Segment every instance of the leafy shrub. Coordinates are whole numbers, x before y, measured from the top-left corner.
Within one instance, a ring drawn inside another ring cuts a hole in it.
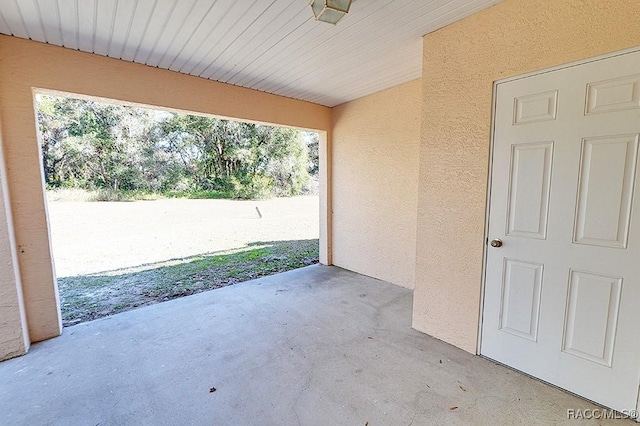
[[[270,177],[262,175],[254,174],[255,175],[250,175],[239,178],[235,177],[231,177],[230,180],[233,186],[232,192],[233,198],[240,199],[265,199],[273,196],[273,188],[274,184],[272,179]]]

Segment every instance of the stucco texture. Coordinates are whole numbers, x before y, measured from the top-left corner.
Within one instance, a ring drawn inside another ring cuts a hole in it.
[[[11,227],[12,221],[9,199],[7,195],[5,168],[2,152],[2,148],[0,145],[0,361],[23,354],[28,348],[30,344],[28,335],[20,282],[19,270],[16,263],[17,256],[13,231]]]
[[[339,106],[333,109],[333,195],[333,263],[338,266],[409,288],[414,287],[418,160],[420,133],[421,85],[418,79]]]
[[[474,353],[477,348],[478,326],[480,310],[485,217],[491,124],[493,82],[500,79],[640,45],[640,3],[636,0],[508,0],[424,37],[422,92],[422,112],[416,270],[413,322],[415,328]]]
[[[30,341],[38,341],[58,335],[61,330],[43,192],[43,184],[33,102],[33,89],[46,89],[166,108],[282,125],[321,131],[324,142],[331,126],[331,109],[318,105],[184,75],[173,72],[6,36],[0,36],[0,109],[2,139],[18,257]],[[321,216],[325,236],[331,218]],[[0,342],[5,338],[2,331]],[[7,226],[0,223],[0,229]],[[2,262],[9,258],[3,256]]]

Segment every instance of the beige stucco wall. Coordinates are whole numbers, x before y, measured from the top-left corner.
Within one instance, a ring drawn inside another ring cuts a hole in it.
[[[420,79],[338,106],[333,109],[333,197],[333,264],[409,288],[414,287],[416,221],[421,90]]]
[[[5,167],[1,143],[0,146],[0,361],[9,358],[22,354],[29,348],[30,343],[27,331],[26,317],[24,308],[14,235],[12,228],[12,218],[6,181]]]
[[[33,102],[33,88],[47,89],[221,116],[323,131],[322,140],[326,141],[323,152],[330,151],[331,110],[326,107],[136,64],[5,36],[0,36],[0,108],[2,142],[7,166],[7,182],[11,199],[20,273],[30,340],[37,341],[58,335],[61,331],[47,225]],[[321,216],[321,235],[330,235],[330,215]],[[329,192],[326,183],[321,189],[325,194]],[[0,328],[0,343],[6,337]],[[323,260],[327,261],[329,254],[323,253]],[[2,268],[3,280],[8,278]],[[325,178],[328,172],[325,168],[322,172]],[[0,223],[0,230],[8,228]],[[325,240],[322,247],[329,247]]]
[[[460,347],[470,352],[476,352],[481,291],[485,215],[492,100],[492,85],[495,80],[587,58],[640,44],[640,3],[636,0],[506,0],[497,5],[424,37],[422,92],[422,114],[416,272],[413,323],[415,328]]]

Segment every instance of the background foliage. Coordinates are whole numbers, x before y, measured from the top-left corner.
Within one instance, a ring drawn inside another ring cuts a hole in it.
[[[140,194],[158,193],[173,196],[247,198],[264,198],[274,196],[293,196],[311,191],[318,172],[318,134],[304,134],[298,130],[175,113],[62,97],[37,95],[37,104],[44,176],[48,188],[71,188]]]

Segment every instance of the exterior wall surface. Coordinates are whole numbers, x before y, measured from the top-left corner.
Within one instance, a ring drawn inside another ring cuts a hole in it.
[[[322,140],[326,141],[331,125],[331,110],[326,107],[145,66],[6,36],[0,36],[0,115],[3,126],[1,130],[11,205],[29,336],[32,343],[61,334],[61,328],[49,240],[43,184],[33,102],[33,88],[52,90],[206,114],[318,130],[323,134]],[[0,252],[3,269],[1,279],[19,283],[15,277],[11,278],[4,268],[5,259],[10,259],[4,247]],[[329,235],[330,216],[321,217],[321,235]],[[3,325],[0,329],[0,343],[8,339],[9,331]],[[3,242],[7,230],[7,221],[0,223],[0,236]],[[328,194],[326,186],[320,190]],[[329,173],[323,170],[324,177]]]
[[[640,45],[640,3],[636,0],[506,0],[501,3],[424,37],[422,92],[422,113],[416,271],[413,322],[415,328],[474,353],[476,352],[480,309],[485,217],[491,124],[493,82],[500,79]]]
[[[420,119],[421,87],[420,80],[415,80],[333,108],[333,178],[336,183],[333,187],[333,264],[409,288],[414,286],[418,161],[420,137]]]
[[[30,343],[28,334],[19,272],[11,212],[7,190],[5,168],[1,144],[0,146],[0,284],[0,361],[23,354],[29,347]]]

